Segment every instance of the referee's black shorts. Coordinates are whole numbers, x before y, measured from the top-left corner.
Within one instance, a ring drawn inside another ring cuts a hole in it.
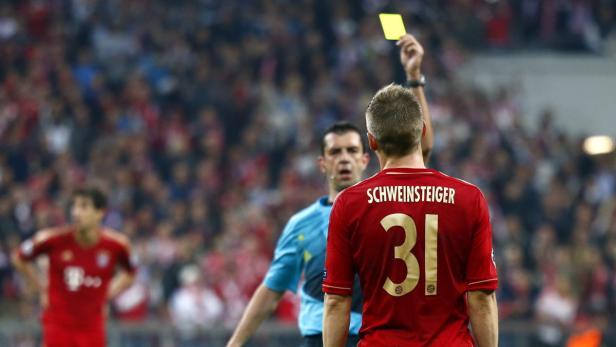
[[[323,339],[322,334],[318,334],[312,335],[303,336],[303,342],[301,347],[323,347]],[[349,335],[347,342],[346,347],[356,347],[359,341],[359,335]]]

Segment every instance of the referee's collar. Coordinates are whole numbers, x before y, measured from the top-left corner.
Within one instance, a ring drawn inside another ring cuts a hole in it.
[[[323,196],[318,200],[320,205],[323,207],[329,207],[333,206],[333,202],[330,202],[329,200],[329,196]]]

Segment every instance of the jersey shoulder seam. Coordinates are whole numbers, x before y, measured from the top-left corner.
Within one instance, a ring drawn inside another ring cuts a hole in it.
[[[52,228],[48,228],[42,229],[35,234],[33,239],[35,243],[42,243],[50,240],[56,238],[63,236],[70,233],[70,229],[66,227],[54,227]]]
[[[108,228],[104,228],[103,231],[103,236],[126,248],[128,248],[130,243],[129,244],[129,240],[127,236],[115,230]]]
[[[345,189],[341,192],[341,194],[345,192],[346,191],[351,191],[359,188],[371,182],[378,177],[381,171],[379,171],[373,175],[349,187]]]
[[[440,175],[447,179],[466,186],[473,188],[480,192],[481,192],[481,189],[477,186],[474,184],[464,180],[456,177],[450,176],[442,172],[438,171],[437,171]]]

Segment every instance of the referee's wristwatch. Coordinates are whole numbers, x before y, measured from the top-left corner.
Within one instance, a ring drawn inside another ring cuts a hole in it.
[[[407,88],[411,88],[424,87],[426,84],[426,80],[425,75],[422,74],[420,78],[415,80],[408,80],[403,83],[403,86]]]

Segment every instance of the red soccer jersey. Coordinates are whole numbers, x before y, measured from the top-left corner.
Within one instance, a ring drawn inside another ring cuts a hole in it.
[[[359,276],[364,299],[360,346],[452,346],[473,346],[473,340],[468,329],[469,318],[466,305],[465,293],[470,290],[494,290],[497,286],[497,275],[492,256],[492,240],[487,203],[479,189],[472,185],[430,169],[397,168],[384,170],[372,177],[343,191],[336,200],[330,218],[326,260],[326,274],[322,290],[328,294],[350,295],[355,272]]]
[[[119,266],[132,273],[135,269],[130,257],[129,243],[126,237],[114,231],[103,229],[98,243],[90,247],[84,248],[77,244],[74,235],[74,229],[70,227],[65,227],[46,230],[40,232],[31,239],[24,241],[19,250],[19,256],[24,260],[31,260],[44,253],[49,258],[48,279],[48,305],[43,314],[43,324],[61,325],[65,329],[102,329],[104,325],[104,309],[107,298],[108,286],[116,271],[116,267]]]

